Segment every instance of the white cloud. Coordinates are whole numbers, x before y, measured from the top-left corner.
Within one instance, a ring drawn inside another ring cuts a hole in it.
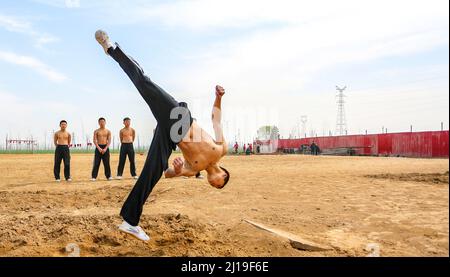
[[[401,31],[392,26],[383,32],[377,30],[366,34],[363,21],[357,28],[350,29],[348,20],[342,22],[329,20],[324,22],[318,23],[312,28],[301,26],[291,26],[275,30],[261,31],[246,37],[209,45],[207,49],[201,49],[197,61],[191,58],[187,68],[180,68],[177,72],[176,77],[173,81],[195,93],[211,86],[213,82],[223,82],[244,92],[257,90],[259,95],[272,95],[276,92],[300,91],[306,82],[318,76],[322,70],[340,65],[355,63],[363,63],[386,57],[408,55],[431,49],[437,46],[448,45],[448,38],[445,34],[445,29],[417,31],[406,29]]]
[[[41,61],[33,57],[20,55],[15,53],[11,52],[0,51],[0,60],[13,64],[29,68],[35,71],[44,76],[51,81],[60,82],[64,81],[68,79],[66,75],[53,69],[49,66]]]
[[[81,6],[81,1],[79,0],[31,0],[34,2],[41,4],[47,5],[52,7],[63,8],[80,8]]]
[[[0,14],[0,27],[2,27],[8,31],[17,33],[24,34],[33,38],[35,42],[35,47],[41,48],[45,45],[51,43],[59,41],[59,38],[49,34],[35,30],[31,22],[19,17],[9,16]]]
[[[391,26],[395,27],[401,25],[414,29],[423,25],[428,25],[433,18],[442,19],[443,15],[448,17],[448,1],[444,0],[425,1],[421,0],[371,1],[345,0],[340,1],[324,0],[313,1],[301,0],[248,0],[244,1],[236,0],[223,1],[219,0],[194,0],[188,1],[182,0],[159,3],[141,0],[129,1],[118,0],[114,1],[104,1],[86,2],[84,9],[97,8],[96,16],[104,15],[106,17],[113,18],[113,22],[127,23],[148,22],[152,21],[172,27],[202,31],[207,30],[215,30],[225,28],[236,28],[240,29],[251,26],[266,26],[271,23],[303,25],[314,28],[313,22],[318,22],[332,18],[341,21],[358,18],[360,21],[352,21],[352,29],[357,28],[360,22],[366,27],[378,30],[380,25],[386,27]],[[55,6],[63,6],[63,1],[38,0]],[[425,18],[429,21],[421,21]],[[368,32],[374,31],[369,28]]]
[[[147,12],[147,15],[156,17],[168,26],[202,32],[207,31],[220,32],[221,28],[235,28],[261,25],[253,31],[205,46],[198,50],[197,57],[189,52],[189,64],[173,72],[174,77],[171,81],[177,89],[186,91],[189,97],[198,97],[200,92],[209,92],[216,83],[223,84],[229,91],[227,103],[241,103],[246,102],[252,105],[279,105],[281,114],[297,114],[307,111],[330,122],[334,121],[334,98],[330,98],[326,109],[315,99],[317,93],[305,91],[306,83],[322,82],[328,76],[323,76],[324,71],[354,64],[366,64],[369,71],[372,63],[378,59],[413,55],[439,47],[448,46],[448,1],[379,1],[369,3],[365,1],[321,1],[312,3],[296,1],[282,1],[272,5],[268,2],[252,2],[240,5],[233,1],[218,5],[203,1],[195,1],[195,6],[185,2],[166,5]],[[263,23],[285,23],[275,27],[266,28]],[[334,89],[334,83],[329,85],[331,94]],[[323,116],[325,114],[331,115],[332,120]],[[322,111],[322,115],[312,110]],[[295,123],[288,121],[287,125]]]
[[[284,130],[289,130],[295,122],[289,119],[306,113],[317,128],[325,121],[333,129],[335,115],[334,82],[329,84],[331,97],[327,98],[314,91],[305,91],[315,83],[322,84],[330,80],[326,74],[336,74],[341,67],[356,64],[366,67],[367,72],[375,72],[372,62],[381,59],[400,57],[416,58],[417,54],[440,47],[449,47],[449,2],[445,0],[427,1],[423,0],[369,1],[346,0],[340,1],[296,1],[292,0],[278,1],[257,0],[236,1],[194,0],[159,3],[144,1],[91,1],[82,3],[83,14],[101,18],[102,23],[111,25],[136,24],[150,28],[164,28],[175,33],[183,32],[188,36],[194,32],[196,39],[218,37],[218,42],[204,44],[193,52],[180,53],[186,60],[185,65],[173,70],[167,83],[176,90],[186,92],[185,96],[189,99],[201,98],[211,92],[216,83],[223,84],[228,92],[223,104],[248,106],[279,107],[282,120],[286,125]],[[55,6],[64,7],[64,1],[40,0]],[[349,114],[356,116],[348,122],[354,126],[358,126],[359,117],[349,110]],[[444,97],[445,90],[435,89],[432,94]],[[426,98],[427,88],[423,89],[415,98]],[[448,113],[448,106],[443,106],[436,114]],[[403,68],[401,64],[384,67]],[[394,88],[393,93],[403,88],[399,85]],[[421,109],[417,100],[413,108]],[[410,112],[403,114],[404,118],[410,117]],[[340,80],[351,87],[347,80]],[[237,127],[242,131],[249,128]],[[429,109],[429,119],[433,110]],[[322,97],[318,102],[316,96]]]

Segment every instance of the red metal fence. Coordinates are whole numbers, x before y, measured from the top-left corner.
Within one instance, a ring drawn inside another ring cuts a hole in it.
[[[367,135],[355,135],[311,138],[293,139],[282,139],[278,140],[278,149],[297,148],[304,144],[310,145],[313,140],[323,150],[341,148],[352,148],[360,155],[418,157],[430,158],[434,157],[449,158],[449,131],[431,131],[429,132],[411,132]]]

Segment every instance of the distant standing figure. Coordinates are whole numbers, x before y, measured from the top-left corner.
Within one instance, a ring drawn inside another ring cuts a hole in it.
[[[235,154],[239,153],[238,152],[238,150],[239,146],[237,142],[235,142],[234,147]]]
[[[311,151],[311,154],[314,155],[318,155],[319,153],[319,148],[317,144],[316,145],[315,141],[313,141],[310,147]]]
[[[110,163],[110,153],[109,148],[111,141],[111,133],[106,127],[106,119],[102,117],[98,121],[100,128],[95,130],[93,140],[96,147],[95,152],[94,163],[92,173],[92,181],[96,181],[98,174],[99,167],[101,162],[103,162],[104,169],[105,171],[105,175],[108,180],[112,180],[111,174]]]
[[[54,174],[56,182],[60,182],[60,169],[61,161],[65,162],[64,163],[64,176],[67,181],[72,181],[70,173],[70,153],[69,146],[71,143],[71,134],[66,131],[67,125],[67,121],[61,119],[60,124],[60,130],[54,134],[54,144],[56,148],[55,150],[54,165]]]
[[[135,179],[139,178],[136,173],[135,158],[135,153],[133,143],[135,139],[135,130],[130,127],[131,123],[131,119],[127,117],[123,121],[125,128],[121,129],[119,134],[121,143],[119,161],[117,175],[117,179],[122,179],[122,177],[127,156],[129,160],[130,164],[130,170],[131,176]]]

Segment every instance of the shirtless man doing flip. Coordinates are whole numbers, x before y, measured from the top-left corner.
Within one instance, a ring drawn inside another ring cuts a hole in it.
[[[219,161],[227,152],[227,144],[224,139],[221,124],[221,100],[226,91],[220,86],[216,86],[215,97],[212,116],[212,122],[215,133],[215,139],[203,130],[192,117],[186,103],[177,101],[149,78],[138,63],[124,52],[118,44],[113,45],[105,31],[100,30],[95,33],[95,37],[106,53],[117,62],[133,83],[151,110],[157,121],[157,125],[144,167],[135,185],[124,204],[120,214],[124,220],[118,229],[147,242],[151,238],[138,226],[145,202],[152,190],[164,173],[166,178],[182,176],[194,176],[202,170],[206,170],[208,183],[217,188],[222,188],[228,183],[230,176],[229,172],[219,165]],[[181,149],[184,159],[176,158],[173,162],[173,167],[169,168],[168,159],[177,146]]]

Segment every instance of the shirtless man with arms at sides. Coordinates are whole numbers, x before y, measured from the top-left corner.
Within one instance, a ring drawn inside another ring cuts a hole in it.
[[[136,137],[136,133],[134,129],[130,127],[131,122],[130,118],[126,117],[123,121],[125,127],[121,129],[119,134],[121,143],[120,152],[119,162],[117,174],[117,179],[121,181],[127,155],[130,163],[130,172],[133,178],[136,179],[138,178],[136,173],[135,158],[135,153],[133,143]]]
[[[66,131],[67,125],[67,120],[60,120],[60,130],[54,134],[54,144],[56,148],[55,151],[54,174],[56,182],[60,182],[60,170],[61,160],[64,164],[64,176],[67,181],[72,181],[70,173],[70,152],[69,147],[71,143],[71,134]]]
[[[98,121],[100,128],[94,131],[93,141],[95,146],[96,146],[95,153],[93,168],[92,173],[92,181],[96,181],[98,174],[100,163],[103,162],[104,169],[105,171],[105,175],[108,180],[112,180],[111,174],[110,161],[110,153],[109,148],[111,141],[111,133],[106,127],[106,119],[100,117]]]

